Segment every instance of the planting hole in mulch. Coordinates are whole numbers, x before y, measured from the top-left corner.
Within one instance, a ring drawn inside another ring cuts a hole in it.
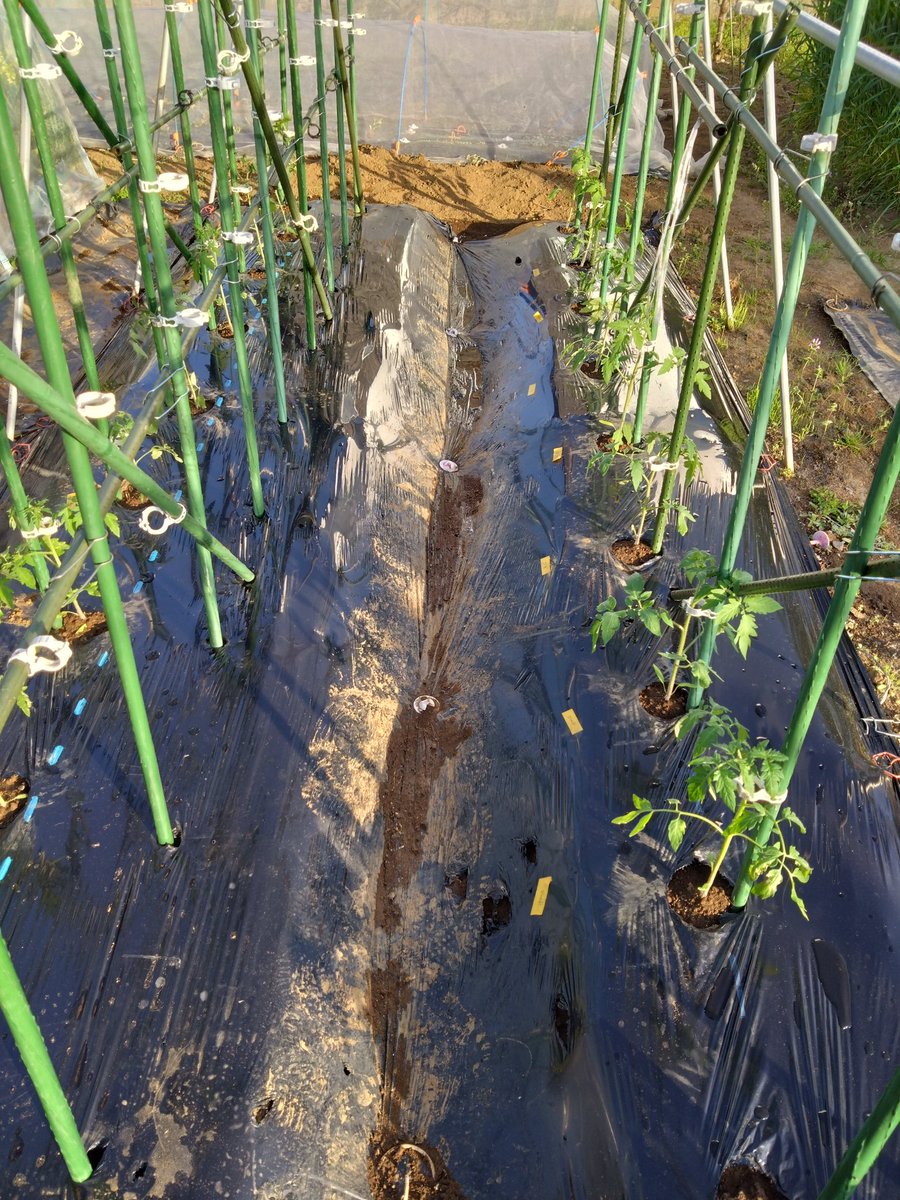
[[[468,888],[468,880],[469,872],[467,867],[450,876],[445,876],[445,886],[450,892],[452,896],[457,903],[461,903],[466,899]]]
[[[613,542],[610,548],[613,556],[619,564],[630,570],[636,570],[657,557],[649,543],[643,540],[637,542],[631,537],[622,537]]]
[[[733,885],[720,874],[707,896],[699,894],[698,888],[707,881],[709,873],[709,865],[696,861],[675,872],[667,888],[667,899],[671,909],[688,924],[698,929],[714,929],[721,925],[721,917],[730,907]]]
[[[252,268],[245,271],[243,277],[247,280],[255,281],[264,280],[266,277],[265,269],[261,268]]]
[[[77,647],[85,644],[107,629],[107,623],[105,615],[102,611],[86,611],[83,616],[73,611],[68,611],[62,614],[63,623],[61,627],[52,631],[54,635]]]
[[[483,914],[482,932],[489,936],[503,927],[508,926],[511,920],[511,903],[508,896],[504,895],[496,899],[490,896],[484,898],[482,902]]]
[[[0,827],[9,822],[25,805],[28,797],[29,787],[29,780],[19,774],[14,774],[0,780]]]
[[[224,321],[217,324],[216,329],[216,333],[221,337],[227,339],[233,339],[234,335],[233,325],[229,322]]]
[[[673,720],[683,715],[687,711],[688,691],[682,687],[677,687],[670,698],[666,698],[666,687],[657,680],[643,688],[639,695],[639,700],[642,706],[649,714],[662,720]]]
[[[122,485],[116,502],[123,507],[132,510],[139,510],[145,508],[151,503],[148,497],[139,491],[134,485],[125,480]]]
[[[720,1178],[716,1194],[716,1200],[787,1200],[787,1198],[770,1176],[752,1164],[736,1163],[726,1167]]]

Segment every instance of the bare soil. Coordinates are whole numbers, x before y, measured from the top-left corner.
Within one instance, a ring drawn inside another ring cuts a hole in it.
[[[631,537],[623,537],[618,539],[611,544],[610,550],[616,561],[630,571],[635,571],[656,557],[650,545],[642,540],[637,542]]]
[[[374,1200],[395,1200],[400,1196],[413,1200],[465,1200],[464,1194],[450,1173],[439,1150],[431,1144],[414,1143],[393,1132],[377,1131],[370,1144],[369,1183]]]
[[[675,872],[667,888],[667,899],[672,910],[687,923],[698,929],[716,929],[721,923],[721,916],[730,908],[732,889],[731,883],[719,875],[706,897],[697,890],[708,878],[709,868],[706,864],[695,861]]]
[[[0,827],[6,825],[26,805],[30,785],[29,779],[15,773],[0,780]]]
[[[716,1200],[788,1200],[772,1178],[757,1168],[749,1164],[730,1164],[723,1172],[716,1193]]]
[[[124,481],[121,488],[116,502],[123,507],[130,510],[140,510],[150,505],[150,499],[138,490],[134,485],[127,481]]]
[[[84,645],[106,630],[107,624],[105,614],[101,611],[92,611],[85,611],[84,617],[73,611],[67,611],[62,614],[63,618],[62,629],[54,629],[54,636],[60,637],[71,645],[76,647]]]
[[[656,680],[640,691],[639,700],[643,708],[651,715],[665,721],[673,720],[683,715],[687,711],[688,691],[682,687],[676,687],[671,697],[667,699],[665,686]]]

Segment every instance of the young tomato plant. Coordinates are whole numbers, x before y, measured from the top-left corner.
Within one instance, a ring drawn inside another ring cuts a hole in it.
[[[687,713],[676,725],[676,737],[683,739],[696,731],[686,785],[687,805],[679,798],[670,798],[663,807],[655,807],[648,799],[634,795],[631,810],[613,819],[613,824],[630,825],[629,836],[637,836],[656,815],[667,819],[666,836],[673,851],[680,847],[690,820],[713,830],[719,838],[719,848],[699,893],[708,896],[733,842],[741,841],[760,850],[754,868],[752,892],[762,898],[772,897],[786,880],[792,898],[805,918],[809,914],[796,888],[810,878],[812,867],[789,840],[791,826],[805,834],[805,827],[794,811],[782,802],[781,783],[785,757],[764,739],[752,742],[748,730],[723,706],[713,703]],[[773,840],[764,847],[754,837],[764,819],[772,815],[773,805],[777,806]]]
[[[637,573],[630,576],[625,586],[624,606],[619,607],[614,596],[608,597],[598,605],[590,629],[593,652],[600,641],[604,647],[616,635],[623,624],[637,621],[655,636],[661,636],[663,629],[672,626],[672,619],[666,610],[657,606],[652,593],[644,587],[644,579]]]

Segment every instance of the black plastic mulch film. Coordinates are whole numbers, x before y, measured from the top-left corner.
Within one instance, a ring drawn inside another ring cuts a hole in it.
[[[34,716],[14,719],[3,740],[3,768],[28,774],[38,807],[1,836],[12,863],[0,887],[0,922],[88,1146],[106,1148],[89,1188],[73,1190],[5,1028],[0,1032],[0,1196],[24,1199],[81,1195],[128,1200],[368,1198],[370,1157],[379,1154],[379,1195],[400,1195],[413,1161],[443,1174],[450,1195],[534,1200],[711,1200],[724,1164],[751,1157],[771,1173],[791,1200],[813,1199],[889,1078],[898,1050],[896,791],[870,764],[881,744],[862,724],[878,712],[865,673],[845,640],[791,788],[792,803],[808,825],[808,925],[783,894],[710,932],[692,931],[669,912],[665,881],[697,843],[672,856],[654,825],[633,841],[610,822],[637,794],[679,795],[685,752],[637,703],[657,647],[648,634],[633,630],[592,655],[586,625],[597,602],[623,582],[606,548],[631,519],[616,482],[585,473],[597,429],[585,414],[587,385],[558,366],[556,344],[569,322],[561,238],[551,226],[457,246],[437,223],[409,208],[372,209],[323,367],[301,364],[302,287],[284,298],[293,421],[278,432],[262,337],[253,338],[268,518],[253,522],[241,454],[240,412],[227,351],[198,340],[190,365],[224,400],[196,423],[213,529],[260,571],[250,590],[219,571],[227,647],[209,652],[188,538],[176,528],[153,540],[125,513],[117,557],[172,814],[184,831],[177,851],[156,848],[140,775],[105,636],[82,650],[65,673],[33,683]],[[824,599],[795,593],[766,624],[746,663],[723,649],[713,690],[753,732],[779,742],[818,630]],[[696,407],[691,423],[706,469],[691,502],[699,518],[686,539],[672,539],[650,582],[663,595],[685,548],[719,548],[739,453],[720,431],[741,437],[742,420],[728,376],[714,358],[718,420]],[[812,567],[807,541],[777,484],[765,477],[755,493],[742,564],[758,576]],[[857,1193],[866,1200],[900,1195],[898,1149],[890,1145]],[[543,916],[530,915],[538,879],[552,877]],[[571,735],[561,714],[571,708],[584,730]],[[50,476],[57,451],[50,440],[41,452]]]

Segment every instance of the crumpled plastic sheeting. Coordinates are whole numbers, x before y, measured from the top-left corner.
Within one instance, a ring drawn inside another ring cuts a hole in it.
[[[229,357],[195,348],[191,366],[226,394],[202,455],[214,528],[261,570],[249,592],[220,573],[227,648],[210,654],[184,532],[150,543],[129,518],[118,557],[170,802],[185,835],[178,852],[155,850],[134,752],[102,641],[63,675],[41,682],[24,736],[37,814],[1,837],[14,862],[0,892],[0,920],[88,1143],[110,1140],[92,1195],[177,1200],[212,1197],[367,1196],[367,1147],[374,1130],[437,1149],[466,1197],[710,1198],[724,1163],[750,1154],[775,1175],[791,1200],[812,1200],[890,1076],[897,1048],[896,794],[869,761],[881,744],[859,725],[877,711],[851,646],[844,642],[791,789],[791,803],[809,825],[808,925],[783,895],[708,933],[691,932],[671,915],[663,895],[668,874],[698,848],[690,836],[675,857],[654,825],[634,841],[609,822],[638,794],[679,795],[686,755],[637,704],[657,645],[634,629],[592,656],[585,624],[597,602],[624,581],[605,548],[632,518],[616,479],[585,474],[597,430],[582,413],[591,385],[558,365],[554,341],[570,327],[561,239],[547,226],[455,249],[431,220],[409,209],[373,210],[365,219],[360,265],[341,301],[341,324],[315,365],[289,354],[289,394],[312,415],[277,431],[262,339],[255,344],[268,519],[251,520]],[[714,691],[755,734],[780,739],[821,619],[823,597],[795,595],[766,623],[746,663],[723,648]],[[2,1192],[23,1198],[72,1194],[21,1068],[4,1035]],[[739,454],[699,406],[689,422],[706,470],[691,503],[700,516],[687,539],[672,538],[649,584],[664,593],[686,548],[720,546]],[[811,568],[811,553],[781,490],[767,477],[756,490],[741,563],[757,575]],[[871,1200],[897,1190],[898,1153],[890,1146],[857,1194]],[[741,410],[713,354],[717,414],[740,436]],[[426,802],[424,818],[397,825],[391,804],[408,794]],[[652,393],[652,422],[664,425],[675,386],[671,378]],[[21,723],[3,737],[3,770],[17,769]],[[529,915],[538,877],[553,877],[543,916]],[[440,705],[413,718],[411,700],[426,692]],[[571,736],[560,715],[571,706],[585,729]],[[285,306],[303,321],[299,288]]]
[[[473,21],[471,8],[441,4],[440,22],[399,20],[392,5],[369,6],[355,45],[360,140],[389,148],[399,141],[403,152],[453,158],[474,154],[491,159],[541,161],[584,142],[596,44],[596,14],[573,21],[567,13],[556,23],[552,9],[534,7],[532,28],[496,28],[498,14],[484,11]],[[56,18],[75,25],[86,44],[76,66],[109,120],[111,112],[104,62],[91,9],[74,13],[65,7]],[[148,103],[153,108],[157,94],[159,55],[153,48],[162,46],[164,15],[160,7],[135,8]],[[176,17],[188,89],[201,89],[204,78],[197,17],[188,13]],[[626,169],[637,170],[647,105],[644,81],[637,81]],[[250,96],[243,82],[232,95],[237,146],[245,151],[253,144]],[[610,104],[610,85],[614,60],[615,12],[608,18],[602,84],[596,119],[601,122]],[[281,107],[277,50],[264,55],[268,102],[273,111]],[[205,101],[191,111],[196,149],[210,149]],[[312,17],[298,13],[298,41],[303,58],[314,53]],[[317,88],[314,64],[300,67],[304,113],[315,100]],[[662,170],[670,165],[660,125],[656,124],[651,167]],[[76,100],[73,107],[81,134],[96,138],[97,131]],[[334,95],[329,93],[328,124],[330,143],[335,149]],[[176,102],[170,73],[163,108]],[[307,149],[318,153],[318,134],[307,137]],[[161,132],[161,145],[167,147],[172,126]],[[595,131],[595,143],[602,149],[603,127]],[[52,3],[41,8],[49,20],[54,16]],[[326,54],[330,62],[330,30],[326,30]],[[630,18],[623,67],[631,41]],[[272,36],[275,29],[267,28],[261,36]],[[457,15],[469,18],[460,25]]]
[[[900,333],[887,315],[873,306],[829,300],[824,303],[824,311],[846,339],[861,368],[891,407],[895,409],[900,391]]]
[[[95,172],[79,142],[69,100],[63,98],[63,88],[68,89],[68,82],[51,80],[36,80],[36,86],[39,91],[58,178],[67,216],[82,210],[102,188],[102,181]],[[27,108],[18,75],[18,67],[6,16],[0,22],[0,81],[18,144],[21,115]],[[30,170],[32,212],[41,237],[53,228],[39,157],[33,143]],[[4,202],[0,195],[0,251],[8,257],[15,255]],[[33,60],[35,64],[53,61],[40,38],[33,35]],[[4,264],[0,264],[0,277],[8,274]]]

